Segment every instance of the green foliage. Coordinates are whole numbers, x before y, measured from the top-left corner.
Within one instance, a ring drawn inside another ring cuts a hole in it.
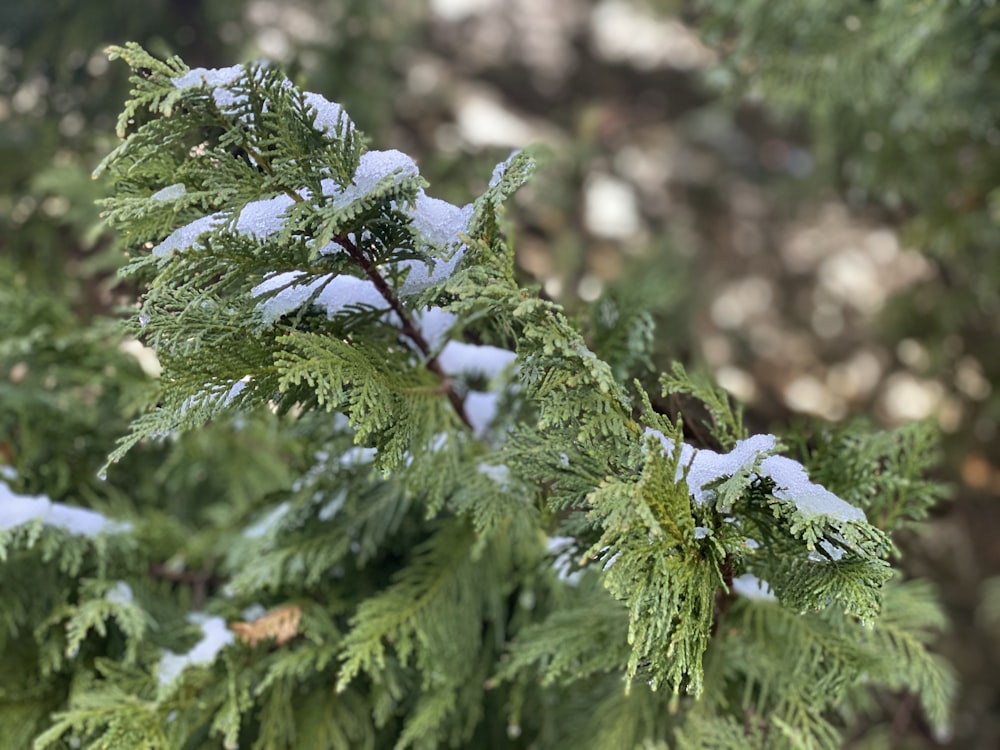
[[[671,373],[662,375],[660,380],[664,396],[675,394],[685,394],[691,396],[703,405],[709,413],[710,421],[705,423],[712,438],[725,448],[731,448],[738,440],[746,437],[747,433],[743,425],[741,407],[733,408],[729,394],[723,389],[709,381],[704,377],[691,377],[681,363],[674,363]]]
[[[708,411],[713,451],[686,444],[681,422],[656,412],[642,386],[625,380],[647,362],[653,331],[644,312],[607,297],[583,334],[558,305],[517,284],[513,250],[502,231],[504,202],[531,176],[538,155],[521,151],[499,166],[483,195],[466,209],[429,199],[415,166],[403,154],[366,150],[360,133],[336,105],[296,88],[277,69],[248,64],[221,71],[191,71],[176,57],[163,62],[132,44],[112,51],[133,66],[133,95],[120,122],[125,139],[99,168],[116,186],[105,216],[137,252],[124,272],[144,289],[131,332],[154,349],[163,373],[107,467],[110,485],[127,462],[162,456],[160,496],[140,486],[106,510],[135,520],[91,537],[58,528],[44,517],[3,530],[3,575],[45,593],[4,611],[3,660],[27,642],[47,681],[32,703],[11,687],[0,693],[0,722],[31,720],[35,746],[152,747],[649,747],[672,741],[690,747],[830,747],[838,744],[872,688],[915,691],[932,722],[945,726],[952,684],[927,645],[942,621],[925,588],[891,582],[888,531],[920,516],[940,491],[921,477],[933,452],[922,432],[900,441],[851,434],[810,443],[806,463],[840,498],[810,483],[772,435],[750,436],[726,395],[678,367],[661,381],[667,394],[685,394]],[[804,478],[766,468],[780,457]],[[830,467],[838,460],[853,467],[844,477]]]
[[[926,423],[911,423],[889,431],[875,431],[862,424],[821,431],[811,437],[812,446],[803,440],[798,452],[816,480],[850,502],[865,509],[875,526],[888,532],[912,526],[927,517],[929,509],[945,498],[946,490],[941,484],[928,478],[927,474],[940,460],[939,440],[935,427]]]

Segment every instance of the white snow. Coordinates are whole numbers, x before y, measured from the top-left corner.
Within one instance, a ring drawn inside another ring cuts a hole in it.
[[[237,65],[226,68],[218,69],[194,68],[182,76],[171,79],[177,89],[184,89],[204,85],[212,88],[212,96],[217,106],[224,112],[231,113],[245,95],[235,93],[228,88],[238,81],[244,73],[244,66]],[[312,123],[314,128],[330,137],[336,136],[338,129],[345,133],[354,130],[354,125],[341,106],[314,92],[304,92],[304,97],[307,104],[315,110]],[[285,85],[290,86],[291,82],[285,80]]]
[[[556,570],[559,579],[571,585],[577,585],[582,577],[584,572],[573,553],[576,540],[572,537],[555,536],[547,538],[547,550],[550,555],[555,556],[551,566]]]
[[[163,650],[158,669],[158,679],[161,686],[169,685],[188,665],[204,664],[212,662],[223,648],[234,641],[234,635],[228,628],[224,619],[217,616],[190,615],[188,620],[201,626],[203,637],[191,650],[184,654],[177,654],[168,650]]]
[[[449,340],[436,358],[444,372],[451,376],[481,377],[491,380],[497,377],[515,361],[517,355],[512,351],[489,345],[478,345]]]
[[[241,610],[241,616],[244,622],[251,623],[264,616],[267,612],[266,608],[259,603],[256,602]]]
[[[249,376],[235,382],[228,390],[222,400],[222,405],[227,406],[243,391],[249,381]]]
[[[681,454],[675,475],[675,481],[679,481],[682,478],[685,468],[690,465],[697,451],[690,445],[686,443],[681,443]],[[664,453],[669,457],[673,457],[674,443],[671,439],[666,437],[661,431],[648,427],[644,430],[644,436],[653,436],[657,438],[663,447]]]
[[[417,294],[431,286],[443,282],[453,274],[464,254],[465,247],[461,247],[447,260],[436,260],[433,264],[415,259],[404,260],[399,263],[400,269],[410,269],[404,282],[399,289],[400,295],[405,297]]]
[[[609,570],[617,561],[621,555],[621,551],[619,550],[606,559],[602,567],[602,570],[605,571]],[[602,548],[601,553],[606,552],[608,548]]]
[[[44,525],[63,529],[71,534],[79,536],[94,537],[101,533],[115,533],[127,531],[131,528],[130,524],[110,521],[102,514],[96,511],[55,502],[44,496],[27,496],[14,493],[5,482],[0,481],[0,530],[13,528],[37,520],[41,521]]]
[[[250,526],[244,529],[243,534],[244,538],[255,539],[263,537],[273,529],[289,510],[290,506],[289,502],[284,501],[267,513],[259,520]]]
[[[498,394],[490,392],[470,391],[466,396],[462,406],[475,436],[480,439],[484,437],[497,412]]]
[[[735,593],[751,600],[764,601],[776,601],[776,597],[767,582],[761,580],[752,574],[747,573],[733,579],[732,584],[732,589]]]
[[[193,68],[186,75],[171,79],[177,89],[185,89],[205,85],[211,87],[213,99],[221,111],[225,113],[230,113],[245,95],[238,95],[226,88],[236,82],[244,74],[243,65],[236,65],[227,68],[217,69]]]
[[[326,309],[328,319],[348,307],[360,305],[386,311],[389,305],[372,282],[347,275],[327,274],[313,278],[306,284],[294,284],[294,280],[305,275],[297,270],[270,276],[251,290],[251,296],[257,297],[277,289],[281,290],[258,306],[262,313],[265,324],[272,325],[282,316],[298,309],[315,295],[314,304]],[[316,293],[321,286],[323,291]]]
[[[307,103],[317,111],[313,121],[313,127],[329,136],[336,136],[338,129],[346,134],[354,129],[354,125],[340,104],[331,102],[319,94],[312,92],[304,92],[304,97]]]
[[[426,249],[447,251],[461,243],[460,233],[466,232],[473,213],[472,203],[462,207],[428,196],[421,190],[410,213],[418,247],[422,246]],[[466,248],[462,245],[456,248],[446,260],[432,253],[433,263],[414,259],[404,261],[399,264],[400,269],[409,269],[409,273],[399,291],[404,296],[416,294],[430,286],[441,282],[450,277],[463,257]]]
[[[820,485],[811,482],[802,464],[787,457],[767,454],[775,449],[777,444],[775,436],[768,434],[759,434],[738,442],[729,453],[721,454],[705,449],[697,450],[683,442],[676,479],[680,479],[685,465],[689,466],[687,481],[690,493],[696,503],[701,504],[714,498],[714,492],[706,487],[714,481],[735,475],[761,459],[757,476],[770,479],[774,484],[773,494],[775,498],[793,503],[802,514],[811,517],[823,515],[838,521],[866,521],[866,516],[862,510],[848,503]],[[673,442],[659,431],[647,427],[645,434],[657,436],[667,455],[672,455]]]
[[[418,193],[411,215],[413,227],[424,242],[435,247],[444,248],[461,241],[458,235],[466,231],[473,214],[473,204],[467,204],[461,208],[446,201],[428,196],[422,190]]]
[[[112,603],[123,605],[131,604],[134,600],[133,591],[126,581],[118,580],[113,587],[108,590],[105,594],[104,599]]]
[[[846,551],[843,548],[835,545],[825,540],[821,540],[818,545],[827,555],[823,555],[815,551],[809,552],[809,560],[817,562],[826,562],[830,559],[837,561],[841,560]]]
[[[154,256],[163,257],[173,250],[182,250],[199,246],[196,241],[202,235],[210,232],[221,224],[228,218],[228,214],[224,212],[218,212],[195,220],[177,229],[151,250]]]
[[[325,503],[317,514],[319,521],[327,521],[333,518],[340,510],[343,506],[347,496],[346,490],[341,489],[336,495]]]
[[[698,450],[691,463],[687,478],[688,486],[699,505],[714,497],[714,492],[704,489],[708,484],[721,478],[733,476],[775,448],[775,439],[774,435],[753,435],[745,440],[738,441],[733,450],[725,454],[719,454],[710,450]]]
[[[66,505],[54,502],[48,515],[44,520],[45,524],[63,529],[74,535],[80,536],[93,537],[116,526],[102,514],[96,511],[84,508]]]
[[[171,79],[176,88],[182,89],[204,85],[215,87],[226,86],[237,80],[243,73],[243,65],[235,65],[230,67],[218,69],[194,68],[188,71],[185,75]]]
[[[217,406],[224,407],[229,406],[232,402],[244,389],[251,378],[247,376],[240,380],[227,384],[206,385],[202,391],[186,399],[180,407],[181,415],[185,414],[189,409],[201,406]]]
[[[166,202],[175,200],[186,193],[186,187],[184,183],[176,183],[163,188],[150,196],[150,200]]]
[[[439,349],[444,341],[449,330],[457,320],[456,315],[437,307],[426,307],[419,313],[416,323],[419,330],[432,352]]]
[[[489,478],[498,485],[505,486],[510,482],[510,472],[508,467],[504,465],[499,465],[489,464],[482,462],[477,465],[477,472]]]
[[[346,252],[346,248],[338,242],[329,242],[321,247],[318,251],[320,255],[328,256]],[[354,241],[352,232],[349,236],[352,242]]]
[[[236,222],[235,228],[238,233],[255,237],[263,240],[280,231],[284,223],[284,215],[287,209],[293,205],[296,201],[290,196],[283,193],[272,198],[249,202],[243,207]]]
[[[761,463],[761,474],[770,478],[774,483],[773,493],[776,498],[793,502],[804,515],[810,516],[825,515],[840,521],[866,521],[866,516],[862,510],[846,502],[825,488],[810,481],[803,466],[794,460],[781,456],[770,456]]]
[[[521,151],[521,149],[515,149],[510,154],[507,159],[497,164],[494,168],[488,184],[490,188],[495,187],[501,180],[509,167],[510,163]]]
[[[37,519],[44,519],[50,514],[52,502],[45,496],[28,496],[16,495],[9,489],[5,483],[0,483],[0,529],[13,528]]]
[[[324,196],[334,198],[334,205],[339,208],[347,206],[366,195],[384,179],[392,177],[394,183],[403,177],[419,177],[419,172],[416,164],[411,157],[397,150],[371,150],[362,154],[351,184],[342,189],[333,179],[324,179],[321,184]]]
[[[339,458],[339,464],[344,467],[348,468],[372,464],[377,456],[378,452],[375,448],[359,446],[355,446],[344,452]]]

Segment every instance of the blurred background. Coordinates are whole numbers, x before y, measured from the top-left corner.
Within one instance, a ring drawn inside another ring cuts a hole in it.
[[[101,225],[97,201],[110,189],[90,173],[116,142],[114,123],[128,93],[127,68],[107,61],[104,48],[133,39],[157,55],[178,54],[194,68],[267,57],[302,86],[342,103],[376,148],[398,148],[416,157],[433,195],[461,204],[476,198],[497,162],[519,146],[543,142],[551,155],[537,178],[518,196],[510,222],[524,276],[576,313],[605,294],[655,311],[658,370],[677,359],[704,370],[746,404],[753,431],[777,431],[808,418],[888,425],[932,419],[943,432],[940,478],[949,483],[953,500],[937,509],[928,527],[898,540],[911,574],[933,578],[954,624],[939,642],[963,683],[951,738],[930,737],[911,702],[886,699],[891,735],[859,738],[855,746],[1000,748],[1000,467],[997,431],[1000,367],[1000,12],[991,0],[952,3],[797,0],[291,0],[42,0],[0,4],[0,362],[0,465],[16,468],[22,491],[91,496],[111,505],[125,497],[206,494],[205,482],[226,487],[251,480],[208,471],[219,445],[191,437],[184,461],[141,451],[109,490],[95,475],[157,364],[113,323],[134,303],[135,291],[115,278],[126,252]],[[278,456],[255,469],[279,484],[289,469]]]

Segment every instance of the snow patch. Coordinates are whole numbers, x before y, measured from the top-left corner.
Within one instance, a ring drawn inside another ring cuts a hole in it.
[[[324,196],[333,198],[334,206],[338,208],[345,207],[368,194],[384,180],[391,177],[393,184],[406,177],[419,177],[418,167],[411,157],[397,150],[369,150],[362,155],[350,185],[343,188],[331,179],[322,180],[321,185]]]
[[[225,68],[217,69],[196,68],[192,69],[182,76],[171,79],[176,88],[184,89],[202,86],[212,87],[213,100],[222,112],[228,114],[232,112],[235,108],[246,96],[237,94],[227,88],[240,79],[244,72],[243,65],[236,65]]]
[[[507,159],[497,164],[494,168],[490,179],[488,185],[491,188],[496,187],[502,179],[514,158],[521,153],[521,149],[516,149],[511,152]]]
[[[304,97],[307,104],[316,110],[312,127],[328,136],[335,137],[339,131],[346,134],[354,130],[354,124],[340,104],[332,102],[319,94],[312,92],[304,92]]]
[[[210,232],[227,220],[228,216],[227,212],[218,212],[195,220],[177,229],[151,250],[155,257],[163,257],[175,250],[182,250],[201,247],[197,241],[201,236]]]
[[[579,566],[577,558],[574,554],[576,540],[572,537],[555,536],[547,538],[547,550],[550,555],[555,557],[551,565],[556,572],[559,579],[573,586],[577,585],[585,572]]]
[[[455,341],[449,341],[440,352],[437,359],[444,372],[451,376],[481,377],[491,380],[503,373],[516,360],[516,352],[489,345],[478,345]]]
[[[681,456],[676,475],[677,482],[682,477],[684,468],[688,466],[687,481],[689,492],[698,505],[714,499],[714,492],[707,486],[716,481],[734,475],[760,461],[757,476],[771,480],[774,485],[772,493],[777,499],[793,503],[800,512],[807,517],[826,516],[839,522],[866,521],[865,513],[820,485],[811,482],[802,464],[782,455],[767,455],[778,447],[775,435],[759,434],[738,442],[729,453],[721,454],[705,449],[697,450],[683,442],[681,446]],[[673,455],[673,441],[657,430],[646,428],[645,434],[658,437],[667,456]]]
[[[243,530],[243,537],[250,539],[256,539],[264,536],[274,529],[289,510],[290,506],[289,502],[284,501],[270,511],[255,523]]]
[[[177,654],[166,649],[162,653],[157,673],[160,686],[169,685],[187,666],[211,663],[222,649],[234,642],[234,635],[228,628],[224,619],[217,616],[207,616],[194,614],[187,617],[191,622],[200,625],[203,634],[201,639],[191,650],[184,654]]]
[[[714,492],[705,488],[708,484],[723,478],[733,476],[752,465],[769,452],[775,450],[776,440],[772,434],[758,435],[739,441],[729,453],[719,454],[710,450],[697,450],[690,466],[687,477],[689,488],[696,501],[701,504],[714,498]]]
[[[411,215],[413,229],[418,233],[418,238],[427,244],[435,247],[444,248],[461,241],[458,235],[466,231],[473,214],[473,204],[467,204],[461,208],[446,201],[428,196],[421,190],[418,194]]]
[[[483,462],[477,465],[477,471],[478,473],[487,477],[497,484],[503,486],[509,485],[510,479],[510,471],[508,467],[504,465],[494,465]]]
[[[761,580],[752,574],[747,573],[734,578],[732,582],[732,590],[739,595],[752,600],[761,601],[776,601],[776,597],[772,590],[767,582]]]
[[[134,599],[133,592],[129,584],[119,579],[105,594],[104,599],[109,602],[121,605],[128,605],[133,603]]]
[[[460,234],[466,232],[473,213],[472,203],[461,208],[445,201],[427,196],[421,189],[411,212],[412,228],[416,236],[417,245],[434,250],[446,250],[461,244]],[[399,263],[400,269],[408,269],[409,273],[399,291],[402,296],[414,295],[433,285],[440,283],[451,276],[464,256],[465,248],[462,244],[446,259],[432,254],[432,261],[412,259]]]
[[[27,496],[14,493],[5,482],[0,481],[0,530],[14,528],[36,520],[48,526],[62,529],[73,535],[93,538],[102,533],[122,533],[131,529],[131,524],[111,521],[101,513],[88,509],[55,502],[44,496]]]
[[[439,349],[444,341],[449,330],[457,320],[456,315],[437,307],[426,307],[419,314],[416,322],[421,334],[428,345],[431,351]]]
[[[176,88],[183,89],[204,85],[212,87],[218,87],[230,85],[238,79],[243,73],[243,65],[236,65],[225,68],[217,69],[209,69],[201,67],[191,69],[182,76],[170,79]]]
[[[804,468],[800,463],[783,456],[770,456],[761,462],[761,474],[770,478],[774,483],[773,493],[776,498],[793,502],[803,515],[812,516],[826,515],[839,521],[866,521],[866,516],[862,510],[848,503],[820,485],[812,483],[808,478]]]
[[[176,183],[161,189],[150,196],[150,200],[165,202],[173,201],[182,196],[186,193],[186,187],[184,183]]]
[[[263,240],[281,231],[284,224],[284,213],[296,202],[290,195],[281,194],[272,198],[249,202],[242,209],[236,222],[235,229],[238,233],[254,237]]]
[[[463,405],[464,410],[475,436],[481,440],[486,435],[490,426],[497,414],[498,394],[490,392],[471,391],[466,395]]]
[[[280,288],[276,294],[258,305],[266,325],[273,325],[281,316],[297,310],[312,298],[312,303],[325,309],[329,319],[349,307],[364,306],[379,310],[387,310],[389,305],[372,282],[347,275],[327,274],[312,278],[307,284],[293,284],[295,279],[305,276],[304,272],[293,271],[271,275],[251,290],[251,296],[258,297]]]

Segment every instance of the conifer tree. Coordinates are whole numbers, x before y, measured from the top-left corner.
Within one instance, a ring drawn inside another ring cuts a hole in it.
[[[676,365],[651,395],[636,380],[653,344],[649,316],[606,298],[584,326],[520,279],[505,230],[504,204],[530,177],[541,154],[522,150],[496,166],[481,197],[462,208],[433,197],[408,155],[371,148],[341,106],[299,88],[267,64],[196,70],[129,45],[110,51],[132,66],[134,90],[118,122],[122,143],[98,168],[116,184],[105,218],[133,250],[125,272],[145,289],[130,331],[154,350],[162,368],[155,390],[105,467],[111,476],[141,451],[203,435],[207,451],[232,438],[265,450],[238,454],[256,487],[199,515],[184,494],[98,511],[31,493],[12,471],[0,486],[0,656],[15,678],[0,687],[0,733],[17,747],[196,748],[668,747],[723,748],[838,747],[880,690],[911,692],[933,726],[945,731],[953,688],[950,670],[929,648],[943,618],[927,586],[895,573],[894,531],[919,523],[943,492],[923,475],[935,459],[934,432],[921,424],[881,433],[856,425],[804,434],[751,434],[726,394]],[[687,435],[681,415],[658,414],[652,402],[674,393],[709,416],[698,440]],[[293,479],[264,469],[272,463],[302,468]],[[197,530],[177,519],[179,507],[201,522]]]

